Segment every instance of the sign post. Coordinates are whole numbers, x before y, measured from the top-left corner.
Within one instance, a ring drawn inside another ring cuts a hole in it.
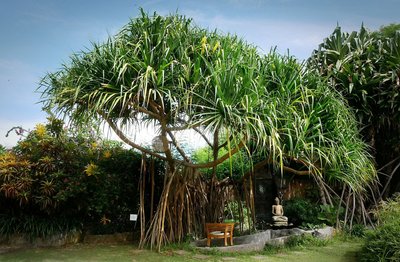
[[[137,216],[139,215],[135,214],[130,214],[130,221],[137,221]]]

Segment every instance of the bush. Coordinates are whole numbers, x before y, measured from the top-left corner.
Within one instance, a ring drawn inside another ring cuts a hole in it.
[[[362,256],[362,261],[400,261],[400,220],[399,223],[394,223],[384,224],[378,227],[374,230],[369,231],[366,235],[365,242],[361,256]]]
[[[68,218],[61,216],[54,216],[50,217],[45,215],[43,216],[24,214],[18,216],[7,214],[0,214],[0,235],[7,236],[11,235],[16,233],[25,235],[28,238],[32,240],[38,237],[45,238],[45,237],[65,232],[73,231],[75,229],[79,227],[80,221],[76,219],[72,218]]]
[[[51,117],[46,125],[40,124],[22,140],[12,150],[0,155],[0,235],[8,235],[16,233],[22,233],[32,237],[43,236],[74,230],[83,230],[93,234],[99,234],[129,231],[133,230],[132,224],[129,220],[129,213],[137,213],[138,207],[138,186],[140,174],[141,155],[131,150],[126,150],[119,143],[102,140],[88,130],[70,130],[63,128],[63,122]],[[162,185],[161,172],[160,162],[155,162],[156,186]]]
[[[400,194],[391,199],[386,202],[382,202],[375,212],[375,215],[379,224],[374,230],[371,230],[366,233],[365,243],[361,255],[363,261],[400,261]]]
[[[344,228],[344,232],[349,236],[353,237],[357,237],[360,238],[365,237],[367,230],[366,226],[362,224],[354,224],[351,229],[347,226]]]
[[[312,202],[308,199],[296,198],[285,202],[285,214],[293,224],[306,228],[315,228],[324,225],[334,226],[336,223],[338,212],[340,217],[343,213],[344,209],[341,207],[339,207],[339,211],[336,205],[332,206],[328,205],[319,205]]]
[[[338,210],[337,204],[333,206],[329,205],[320,205],[320,210],[318,216],[318,220],[321,222],[330,226],[334,226],[336,224],[337,220],[338,213],[339,211],[339,219],[341,216],[344,212],[344,208],[340,206]]]
[[[321,223],[318,218],[319,210],[319,206],[307,199],[302,199],[299,198],[286,201],[284,206],[285,210],[285,216],[289,217],[290,222],[296,225],[301,225],[305,227],[310,227],[306,225],[316,225]]]

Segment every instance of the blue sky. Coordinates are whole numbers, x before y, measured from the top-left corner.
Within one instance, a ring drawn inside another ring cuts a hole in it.
[[[114,0],[1,0],[0,8],[0,145],[13,146],[18,138],[14,134],[6,138],[5,134],[12,126],[22,126],[27,129],[32,129],[36,123],[45,121],[46,115],[41,111],[40,96],[35,91],[41,78],[48,72],[54,72],[64,63],[68,63],[69,56],[73,53],[90,48],[92,42],[100,42],[116,32],[131,19],[138,15],[140,6],[150,13],[155,11],[164,15],[177,12],[193,19],[196,25],[213,30],[217,29],[222,33],[231,33],[239,36],[259,47],[261,52],[266,52],[276,45],[279,52],[283,53],[288,51],[301,60],[306,59],[322,40],[330,34],[338,23],[346,31],[358,30],[362,23],[371,30],[377,30],[380,26],[392,23],[400,23],[398,12],[400,8],[400,0],[249,0],[204,0],[200,1],[188,0],[140,0]]]

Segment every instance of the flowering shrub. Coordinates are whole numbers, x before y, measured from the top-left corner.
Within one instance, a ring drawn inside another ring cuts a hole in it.
[[[136,213],[138,204],[138,189],[141,155],[133,151],[124,149],[119,143],[101,140],[89,132],[69,131],[63,127],[63,122],[51,117],[46,125],[40,124],[11,150],[0,155],[0,234],[24,233],[34,237],[57,233],[73,229],[86,230],[92,233],[108,233],[133,230],[129,220],[129,213]]]

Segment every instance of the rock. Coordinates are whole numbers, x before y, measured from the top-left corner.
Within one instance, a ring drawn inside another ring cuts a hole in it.
[[[284,226],[288,226],[288,222],[286,221],[275,221],[273,224],[273,226],[278,226],[276,227]]]
[[[324,227],[326,228],[317,229],[312,232],[312,235],[319,238],[326,239],[332,237],[334,234],[334,228],[332,227]]]
[[[272,246],[284,246],[290,237],[291,236],[284,236],[282,237],[274,238],[267,241],[266,244]]]

